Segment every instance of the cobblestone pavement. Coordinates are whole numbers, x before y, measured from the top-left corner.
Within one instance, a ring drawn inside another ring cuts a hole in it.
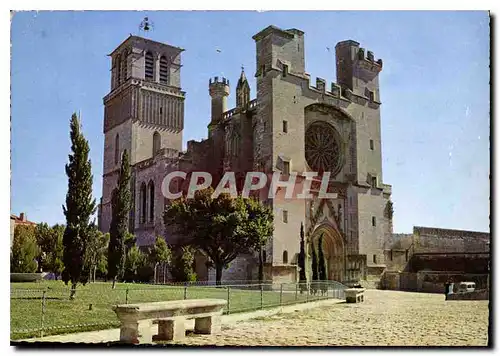
[[[222,334],[209,336],[189,335],[181,344],[190,345],[293,346],[323,346],[327,345],[364,346],[486,346],[488,335],[488,301],[445,301],[443,295],[389,291],[367,290],[365,294],[365,302],[357,304],[337,304],[293,313],[270,316],[223,326]]]

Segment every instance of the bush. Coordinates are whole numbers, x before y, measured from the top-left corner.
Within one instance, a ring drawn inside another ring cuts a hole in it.
[[[170,270],[173,278],[175,282],[192,282],[197,280],[197,276],[195,272],[193,267],[194,263],[195,252],[193,248],[189,246],[185,246],[178,248],[174,249],[172,256],[172,261]]]

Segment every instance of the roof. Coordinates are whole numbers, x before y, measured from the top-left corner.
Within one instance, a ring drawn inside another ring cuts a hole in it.
[[[14,214],[10,214],[10,219],[15,221],[16,224],[33,225],[37,225],[37,223],[27,220],[21,220],[20,217],[19,217]]]
[[[255,41],[259,40],[263,38],[272,33],[274,33],[281,36],[281,37],[293,39],[294,38],[294,34],[298,34],[301,35],[305,33],[301,31],[296,29],[294,29],[284,30],[272,25],[270,25],[252,37]]]
[[[237,87],[241,87],[245,82],[247,86],[248,85],[249,85],[243,69],[242,70],[242,71],[239,79],[237,85]]]
[[[179,50],[179,52],[181,52],[185,51],[185,49],[157,41],[138,36],[136,36],[131,34],[107,56],[111,56],[125,45],[125,43],[129,42],[133,40],[140,40],[154,44],[165,46]]]

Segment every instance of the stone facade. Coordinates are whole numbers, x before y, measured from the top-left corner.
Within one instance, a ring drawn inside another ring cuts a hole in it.
[[[304,222],[308,256],[322,234],[328,278],[341,281],[356,281],[385,268],[384,240],[392,234],[392,217],[386,210],[392,187],[383,183],[381,148],[380,98],[378,76],[382,68],[382,61],[374,59],[372,51],[366,53],[356,41],[342,41],[336,47],[337,83],[328,84],[319,77],[313,86],[305,69],[305,48],[304,33],[296,29],[282,30],[272,25],[253,36],[256,46],[256,97],[251,99],[250,86],[243,70],[237,84],[235,108],[227,108],[227,98],[231,91],[229,79],[216,77],[208,81],[212,106],[207,140],[187,142],[187,152],[181,152],[184,94],[180,86],[181,49],[134,36],[130,37],[112,53],[112,91],[104,98],[105,108],[104,130],[105,138],[103,193],[99,214],[101,230],[108,231],[110,219],[110,195],[115,186],[119,157],[124,149],[130,150],[133,178],[134,209],[131,213],[131,228],[141,246],[152,244],[156,235],[164,236],[169,243],[179,242],[183,237],[168,236],[163,227],[162,213],[167,202],[160,191],[163,178],[170,171],[206,171],[212,173],[214,186],[226,171],[234,171],[240,191],[247,171],[260,171],[270,176],[275,172],[281,172],[281,182],[297,176],[294,194],[300,193],[308,172],[331,172],[327,191],[338,194],[335,199],[323,199],[318,196],[320,179],[314,178],[310,196],[306,199],[286,198],[284,186],[272,200],[268,198],[266,188],[260,191],[260,200],[271,206],[275,214],[275,232],[266,247],[264,274],[268,280],[278,282],[295,281],[298,277],[297,261],[300,225]],[[239,256],[223,274],[223,280],[248,280],[256,278],[258,261],[254,256]],[[200,273],[212,278],[213,270]]]

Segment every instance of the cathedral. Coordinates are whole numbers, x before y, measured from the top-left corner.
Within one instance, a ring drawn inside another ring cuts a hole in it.
[[[200,141],[187,141],[187,151],[182,150],[185,93],[181,85],[181,48],[131,35],[111,53],[111,90],[104,98],[104,159],[102,196],[99,206],[99,227],[104,232],[108,232],[111,219],[111,195],[116,188],[121,156],[125,149],[130,153],[132,172],[131,186],[133,206],[130,216],[130,231],[136,236],[139,247],[153,244],[156,236],[162,236],[171,244],[182,242],[182,236],[170,236],[164,227],[162,215],[169,202],[162,193],[162,182],[167,174],[174,171],[191,172],[196,171],[211,172],[215,185],[225,172],[234,172],[240,191],[246,172],[280,173],[283,182],[293,175],[299,180],[311,172],[330,172],[328,191],[336,193],[335,198],[322,198],[314,186],[308,199],[285,199],[282,194],[270,199],[264,190],[258,198],[274,210],[274,232],[264,251],[264,279],[276,283],[297,281],[299,276],[297,261],[300,248],[300,227],[304,225],[307,260],[311,264],[311,245],[317,247],[320,236],[327,266],[328,279],[343,282],[355,282],[379,275],[385,269],[384,242],[392,233],[391,186],[383,182],[379,83],[378,78],[383,62],[353,40],[340,41],[335,47],[337,83],[327,83],[324,79],[316,78],[314,85],[305,69],[305,33],[297,29],[281,29],[270,25],[252,37],[256,44],[255,93],[251,92],[247,73],[242,71],[235,88],[236,107],[228,108],[227,99],[233,89],[228,78],[214,77],[207,81],[212,113],[207,120],[207,138]],[[222,281],[257,280],[258,258],[252,254],[237,257],[223,273]],[[203,263],[203,255],[196,258],[196,271],[200,280],[214,280],[215,272]]]

